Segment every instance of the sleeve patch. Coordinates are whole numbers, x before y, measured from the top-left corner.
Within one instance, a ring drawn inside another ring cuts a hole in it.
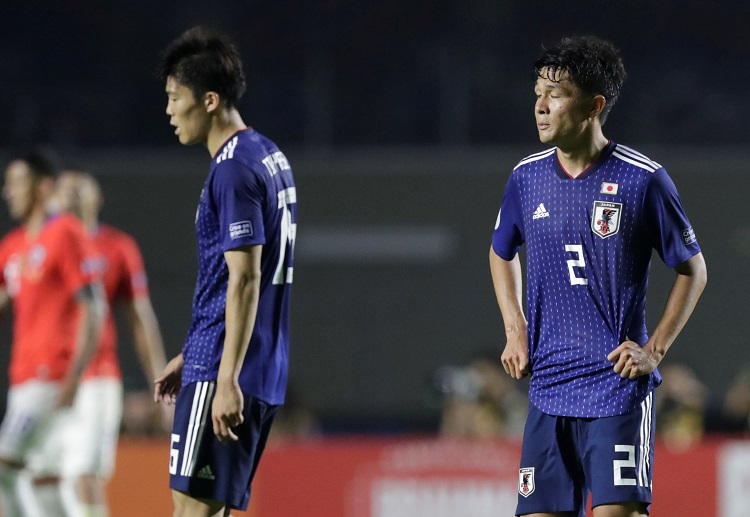
[[[685,229],[681,232],[684,244],[689,245],[695,242],[696,242],[696,238],[695,233],[692,227],[692,226]]]
[[[229,234],[231,239],[236,239],[244,237],[251,237],[253,234],[253,229],[251,221],[246,220],[244,221],[234,222],[229,225]]]

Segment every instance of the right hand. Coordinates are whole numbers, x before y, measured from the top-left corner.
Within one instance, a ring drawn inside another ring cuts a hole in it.
[[[509,334],[508,333],[506,345],[501,357],[501,361],[506,373],[515,379],[520,379],[529,374],[528,348],[527,343],[526,328]]]
[[[174,404],[181,387],[181,382],[182,370],[184,366],[183,355],[179,354],[166,365],[162,373],[154,382],[154,402],[162,402],[168,405]]]

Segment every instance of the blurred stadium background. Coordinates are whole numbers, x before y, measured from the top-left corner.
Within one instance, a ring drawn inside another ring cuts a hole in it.
[[[258,481],[255,517],[369,517],[510,514],[515,487],[517,423],[507,408],[493,408],[500,426],[486,433],[450,427],[452,404],[481,400],[479,383],[469,370],[476,359],[499,355],[504,343],[501,320],[491,288],[486,256],[493,225],[508,173],[520,158],[540,149],[531,115],[533,99],[530,66],[543,43],[570,33],[594,33],[620,45],[630,77],[605,133],[664,164],[677,184],[706,256],[711,280],[698,309],[664,363],[676,367],[665,376],[655,494],[664,509],[682,501],[702,515],[748,516],[750,501],[740,488],[750,482],[746,442],[750,409],[750,356],[745,321],[750,289],[750,222],[744,200],[750,188],[747,160],[750,66],[749,7],[742,1],[522,2],[517,0],[307,1],[245,2],[124,2],[3,0],[0,17],[0,159],[17,149],[40,145],[55,152],[61,162],[90,169],[102,182],[106,204],[102,219],[133,234],[143,248],[154,304],[170,356],[178,352],[188,326],[196,266],[192,219],[209,160],[204,149],[180,148],[164,115],[165,96],[153,73],[160,48],[187,27],[199,23],[223,29],[237,40],[244,58],[249,87],[240,107],[246,121],[279,143],[292,163],[301,195],[301,220],[296,251],[290,406]],[[138,369],[126,335],[120,337],[129,404],[119,468],[113,484],[114,516],[139,515],[123,508],[137,480],[167,509],[141,515],[166,515],[169,507],[166,479],[168,441],[149,423],[150,408],[139,395],[150,388]],[[655,257],[649,296],[649,319],[656,322],[674,275]],[[503,468],[487,469],[475,462],[468,471],[446,468],[449,458],[496,457]],[[693,502],[689,488],[671,486],[681,467],[691,467],[702,496]],[[274,496],[282,489],[307,505],[302,513],[280,508]],[[473,435],[496,437],[491,443],[434,439],[439,435]],[[0,363],[6,366],[10,339],[8,319],[3,320]],[[0,224],[3,233],[12,225],[4,209]],[[324,498],[338,500],[335,506],[314,506]],[[0,370],[4,394],[7,367]],[[318,490],[322,481],[336,491]]]

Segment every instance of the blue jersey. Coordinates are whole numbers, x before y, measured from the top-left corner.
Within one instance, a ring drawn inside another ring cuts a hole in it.
[[[293,274],[293,253],[296,231],[297,212],[296,191],[291,168],[285,156],[274,143],[250,128],[237,133],[228,140],[213,158],[209,174],[202,191],[196,216],[199,268],[192,309],[192,321],[183,351],[184,363],[182,384],[216,379],[223,348],[225,332],[225,309],[228,281],[228,269],[223,253],[244,246],[262,245],[260,296],[254,328],[239,380],[241,389],[271,405],[284,402],[288,370],[290,297]]]
[[[652,248],[670,268],[701,252],[674,185],[662,166],[630,148],[610,142],[595,163],[576,178],[571,178],[561,167],[554,148],[527,157],[517,165],[508,181],[492,240],[492,248],[502,259],[511,260],[524,242],[527,248],[527,304],[529,357],[531,372],[530,401],[547,414],[575,417],[599,417],[619,415],[633,411],[661,381],[658,371],[634,380],[622,379],[605,357],[627,338],[642,345],[648,340],[645,316],[646,293]]]

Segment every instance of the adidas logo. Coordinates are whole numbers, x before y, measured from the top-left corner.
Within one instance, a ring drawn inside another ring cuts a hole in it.
[[[205,479],[214,480],[215,478],[213,474],[209,465],[205,465],[200,471],[199,470],[196,477],[200,479]]]
[[[545,218],[550,216],[549,212],[546,209],[543,203],[540,203],[536,209],[533,215],[532,219],[534,220],[542,218]]]

